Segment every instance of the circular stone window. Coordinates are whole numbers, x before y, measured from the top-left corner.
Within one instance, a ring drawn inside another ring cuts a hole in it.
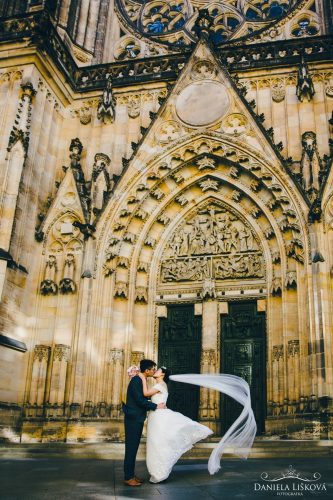
[[[198,127],[211,125],[225,115],[229,108],[230,100],[226,89],[220,82],[205,81],[190,84],[181,91],[176,100],[176,111],[179,118],[185,123],[189,125]]]

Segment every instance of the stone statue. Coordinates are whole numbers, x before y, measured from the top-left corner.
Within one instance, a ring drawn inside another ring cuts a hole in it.
[[[100,214],[103,209],[109,193],[110,191],[110,179],[107,167],[110,163],[110,158],[106,155],[102,153],[95,154],[95,161],[93,167],[91,190],[92,217],[91,224],[96,215]]]
[[[42,295],[53,295],[57,294],[58,288],[56,283],[57,263],[56,257],[53,255],[49,255],[45,265],[44,278],[40,286],[40,291]]]
[[[75,257],[73,253],[68,253],[64,262],[63,277],[59,284],[59,289],[61,293],[66,294],[71,293],[75,293],[76,289],[76,285],[74,280],[75,274]]]
[[[112,123],[115,118],[115,101],[112,90],[112,80],[110,74],[107,78],[107,82],[106,87],[104,90],[97,109],[97,116],[99,120],[103,121],[103,123]]]
[[[316,135],[313,131],[309,131],[302,134],[302,148],[301,169],[301,173],[304,189],[308,192],[312,190],[317,193],[319,189],[319,180],[321,171],[323,167],[322,164],[317,147],[317,142]]]
[[[305,98],[309,101],[311,100],[315,93],[315,91],[311,76],[309,72],[307,64],[305,62],[303,56],[298,71],[296,90],[296,94],[299,99],[302,103]]]

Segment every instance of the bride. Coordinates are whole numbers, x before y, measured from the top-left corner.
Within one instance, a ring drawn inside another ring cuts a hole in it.
[[[148,470],[151,476],[150,482],[157,483],[167,479],[173,467],[178,460],[184,453],[192,448],[195,443],[205,438],[214,432],[207,427],[194,421],[180,413],[167,409],[157,410],[153,412],[149,412],[147,428],[146,460]],[[161,367],[155,372],[154,376],[156,383],[152,389],[148,390],[146,378],[141,374],[139,375],[143,383],[143,392],[145,397],[151,397],[152,402],[158,404],[167,402],[168,394],[167,384],[170,376],[170,372],[166,367]]]

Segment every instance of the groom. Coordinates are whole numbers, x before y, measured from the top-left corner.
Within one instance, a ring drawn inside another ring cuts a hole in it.
[[[161,403],[157,405],[149,401],[143,394],[143,385],[140,377],[136,375],[131,380],[128,386],[126,404],[123,404],[123,409],[125,416],[125,449],[124,468],[125,484],[129,486],[140,486],[143,481],[135,477],[134,473],[136,456],[140,441],[147,410],[165,409],[165,404]],[[155,362],[147,359],[140,360],[140,371],[146,378],[153,377],[156,370],[156,366]]]

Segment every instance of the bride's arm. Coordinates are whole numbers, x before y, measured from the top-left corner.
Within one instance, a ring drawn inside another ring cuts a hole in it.
[[[146,377],[145,377],[140,373],[138,374],[142,381],[143,385],[143,393],[145,397],[150,397],[159,392],[161,392],[157,389],[155,389],[153,388],[149,390],[147,386],[147,382]]]

